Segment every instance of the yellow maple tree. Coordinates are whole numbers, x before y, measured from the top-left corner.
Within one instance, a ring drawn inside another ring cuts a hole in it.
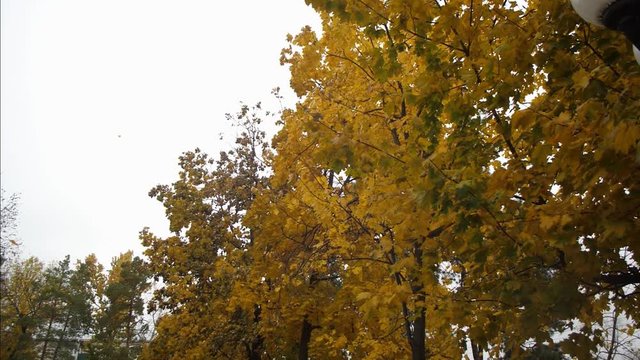
[[[308,27],[288,38],[289,46],[282,51],[281,62],[289,66],[299,103],[281,115],[282,128],[273,141],[274,154],[267,158],[272,175],[243,196],[248,214],[221,222],[202,201],[228,192],[215,177],[202,170],[200,154],[192,154],[180,183],[156,191],[167,207],[174,231],[188,231],[165,240],[144,236],[152,264],[168,284],[160,294],[176,304],[160,326],[160,335],[150,349],[193,358],[261,358],[394,359],[525,358],[543,353],[589,359],[605,341],[602,336],[603,314],[610,308],[638,320],[638,261],[640,150],[640,70],[620,35],[582,23],[567,1],[383,0],[308,0],[323,19],[321,36]],[[228,246],[240,235],[231,230],[239,221],[252,246]],[[199,288],[210,278],[216,280],[211,287]],[[204,261],[193,265],[194,260],[205,253]]]

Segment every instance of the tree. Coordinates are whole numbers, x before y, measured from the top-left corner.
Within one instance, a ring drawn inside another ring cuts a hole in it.
[[[95,321],[95,333],[89,345],[89,353],[92,358],[99,359],[136,359],[141,349],[141,342],[147,329],[146,324],[142,316],[144,312],[144,304],[143,295],[150,286],[147,264],[139,257],[133,257],[133,253],[129,251],[113,259],[107,280],[104,289],[103,297]]]
[[[63,260],[56,265],[46,269],[44,276],[43,294],[44,302],[42,311],[45,318],[45,327],[41,333],[42,348],[40,354],[40,359],[49,358],[50,353],[56,353],[60,346],[55,346],[55,350],[52,350],[50,344],[55,342],[58,337],[56,333],[65,333],[68,325],[65,314],[67,305],[67,300],[70,295],[69,286],[69,281],[71,276],[70,261],[69,255]],[[64,324],[61,329],[60,324]]]
[[[45,279],[42,290],[43,304],[42,309],[43,325],[38,333],[38,338],[40,354],[40,359],[50,359],[71,358],[72,351],[76,349],[76,343],[81,337],[90,333],[92,325],[92,304],[94,300],[94,291],[90,285],[90,281],[85,270],[86,263],[78,262],[73,270],[70,266],[70,259],[67,255],[65,259],[46,269],[44,275]]]
[[[640,151],[640,74],[623,38],[579,22],[567,1],[449,1],[308,0],[321,16],[323,26],[321,38],[307,27],[290,40],[280,60],[290,68],[299,103],[282,114],[282,128],[274,140],[274,155],[268,157],[272,173],[267,182],[255,160],[262,137],[243,133],[236,153],[223,153],[217,163],[198,151],[183,154],[179,182],[151,190],[165,206],[174,236],[161,240],[145,230],[141,236],[154,274],[166,284],[155,296],[156,304],[170,312],[158,324],[158,335],[144,353],[145,358],[410,358],[416,360],[471,356],[475,358],[591,358],[608,342],[602,334],[605,312],[611,305],[634,323],[638,318],[638,260]]]
[[[552,334],[566,330],[572,334],[559,345],[564,353],[582,358],[591,356],[599,341],[592,323],[601,323],[609,296],[632,317],[637,316],[637,244],[631,240],[638,231],[638,160],[640,76],[622,38],[581,23],[566,2],[529,1],[520,5],[497,1],[309,1],[324,20],[322,39],[307,28],[291,39],[291,47],[283,51],[282,62],[291,65],[292,85],[302,100],[293,111],[286,113],[274,163],[275,176],[298,172],[304,180],[295,190],[312,196],[301,197],[329,229],[343,216],[360,226],[359,233],[345,226],[330,237],[328,246],[349,259],[363,259],[347,266],[340,291],[354,291],[360,312],[394,323],[393,319],[403,319],[406,350],[413,359],[460,355],[468,342],[476,355],[489,351],[491,357],[523,355],[526,340],[553,344]],[[335,191],[326,185],[336,173],[352,180],[349,193]],[[354,354],[358,340],[333,338],[341,347]],[[351,271],[379,281],[358,282]],[[570,331],[575,318],[586,325],[578,331]],[[358,334],[366,334],[372,329],[364,326]],[[376,272],[391,274],[377,279]]]
[[[70,260],[68,256],[63,260],[46,267],[35,257],[11,264],[7,276],[5,292],[1,301],[2,329],[2,359],[70,359],[80,336],[88,334],[91,329],[91,305],[93,300],[93,291],[84,275],[84,263],[78,263],[75,269],[70,269]]]
[[[9,268],[9,272],[1,302],[1,314],[2,322],[0,348],[0,358],[4,360],[25,359],[37,359],[34,336],[43,323],[42,310],[44,302],[42,290],[45,282],[43,268],[43,264],[36,258],[32,257],[25,260],[11,264]]]
[[[18,215],[18,205],[19,197],[17,194],[13,194],[6,198],[4,189],[0,189],[0,273],[0,280],[4,280],[5,267],[5,263],[11,260],[15,255],[16,249],[19,244],[16,239],[16,234]]]
[[[2,320],[0,358],[9,360],[18,359],[71,359],[74,352],[87,334],[92,336],[88,348],[93,359],[133,359],[139,355],[147,330],[147,325],[142,316],[144,312],[144,294],[149,287],[149,269],[141,258],[133,256],[131,251],[114,259],[108,278],[104,275],[102,266],[93,254],[86,257],[84,261],[78,261],[72,270],[69,255],[62,260],[45,268],[41,261],[34,257],[9,264],[0,301],[0,314]]]
[[[269,155],[266,151],[265,134],[260,128],[260,104],[253,107],[243,106],[236,116],[227,115],[241,130],[234,148],[227,152],[221,152],[218,160],[214,160],[199,150],[184,153],[180,158],[180,178],[174,184],[157,186],[149,194],[163,203],[173,236],[165,239],[154,236],[147,228],[140,234],[153,276],[164,284],[155,294],[151,309],[160,308],[166,311],[157,326],[157,335],[143,353],[143,358],[158,359],[177,357],[200,359],[223,357],[257,359],[262,357],[264,340],[259,331],[263,308],[249,298],[242,299],[231,295],[236,289],[247,285],[247,275],[253,260],[249,251],[255,240],[253,231],[242,222],[244,215],[264,183],[264,158]]]
[[[266,352],[272,357],[306,359],[315,343],[312,339],[329,335],[338,328],[348,328],[353,319],[333,316],[335,310],[345,305],[344,300],[335,297],[341,285],[342,263],[327,246],[330,234],[329,230],[302,200],[297,187],[303,184],[295,174],[279,183],[272,177],[268,186],[253,204],[244,222],[255,232],[256,245],[251,249],[254,260],[251,269],[251,285],[235,295],[241,298],[249,298],[260,303],[264,320],[260,329],[265,341]],[[321,357],[329,357],[334,350],[326,347]]]
[[[636,324],[630,321],[629,318],[622,314],[615,308],[611,308],[606,311],[604,315],[604,320],[602,324],[602,342],[594,358],[599,359],[608,360],[620,358],[625,359],[640,359],[640,349],[638,346],[639,336]]]

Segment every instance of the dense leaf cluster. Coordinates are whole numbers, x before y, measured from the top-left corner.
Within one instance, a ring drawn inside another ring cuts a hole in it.
[[[147,335],[148,327],[143,317],[144,309],[143,294],[149,289],[149,277],[146,265],[140,257],[133,257],[130,251],[114,259],[107,277],[94,255],[90,255],[83,261],[78,261],[72,268],[68,255],[64,260],[46,267],[36,258],[32,257],[25,260],[14,260],[6,269],[6,278],[2,285],[2,297],[0,301],[0,313],[2,320],[0,339],[0,359],[6,360],[53,359],[76,359],[79,353],[90,359],[110,359],[126,360],[136,358]]]
[[[290,38],[280,60],[290,66],[293,87],[300,99],[295,108],[281,113],[282,128],[273,141],[273,154],[264,150],[264,134],[257,129],[258,117],[245,107],[236,118],[245,127],[234,150],[213,161],[197,150],[182,156],[180,179],[171,186],[159,186],[150,193],[165,205],[174,236],[162,240],[145,230],[142,235],[153,273],[166,284],[156,293],[155,304],[169,312],[159,323],[158,335],[142,355],[148,359],[264,358],[375,359],[545,358],[614,356],[620,323],[607,324],[606,313],[625,319],[625,332],[633,336],[638,314],[640,207],[640,71],[621,36],[582,23],[566,1],[531,0],[524,2],[489,0],[308,0],[322,17],[322,36],[307,28]]]

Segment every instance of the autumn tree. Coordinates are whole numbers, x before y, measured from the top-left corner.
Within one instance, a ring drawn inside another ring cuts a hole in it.
[[[70,359],[79,339],[93,333],[93,310],[101,290],[95,280],[102,270],[92,254],[84,262],[78,262],[72,269],[69,257],[45,267],[36,257],[13,263],[8,269],[6,287],[1,300],[2,330],[2,359]]]
[[[149,194],[164,204],[173,235],[165,239],[159,238],[146,229],[140,234],[153,276],[162,280],[163,286],[155,292],[152,308],[160,308],[166,311],[156,327],[157,334],[143,354],[143,358],[157,359],[180,358],[204,359],[215,358],[238,358],[261,359],[264,349],[259,329],[263,308],[257,303],[238,303],[231,300],[231,295],[238,284],[244,284],[253,259],[249,250],[255,243],[254,232],[241,221],[264,182],[264,157],[268,156],[264,133],[260,128],[261,116],[271,116],[267,111],[263,113],[259,104],[253,107],[243,106],[238,114],[226,116],[240,131],[232,150],[221,152],[218,159],[213,159],[199,150],[184,153],[180,158],[179,180],[172,184],[155,187]]]
[[[328,347],[317,347],[320,343],[314,339],[341,337],[344,331],[351,336],[355,318],[335,317],[337,310],[344,306],[353,306],[353,301],[336,297],[341,286],[344,262],[337,258],[329,245],[330,229],[306,203],[305,197],[313,195],[304,190],[304,183],[300,178],[306,178],[306,173],[297,173],[298,167],[293,167],[281,177],[272,176],[268,185],[256,200],[245,221],[255,232],[256,243],[252,250],[254,261],[252,267],[249,285],[234,294],[238,298],[261,303],[264,318],[261,329],[269,357],[307,359],[310,352],[321,349],[321,357],[326,358],[340,354],[342,350]]]
[[[363,259],[344,267],[340,292],[353,291],[363,317],[376,316],[392,336],[404,336],[406,347],[400,350],[415,359],[459,356],[469,350],[477,357],[524,356],[527,342],[533,338],[535,350],[554,343],[553,334],[566,331],[571,334],[558,344],[563,353],[583,358],[592,356],[599,342],[594,325],[602,322],[602,313],[612,303],[633,318],[637,317],[638,251],[632,239],[639,233],[638,162],[640,73],[621,36],[582,23],[567,2],[530,1],[518,4],[499,1],[317,1],[309,1],[323,18],[322,38],[307,28],[291,39],[291,46],[283,52],[282,62],[291,65],[292,87],[302,99],[295,109],[285,115],[274,164],[275,176],[297,176],[304,179],[295,188],[325,228],[338,228],[326,245],[345,259]],[[357,357],[383,357],[394,348],[382,346],[377,335],[368,351]],[[337,173],[350,180],[349,192],[339,192],[326,185]],[[354,354],[359,340],[335,336],[337,347]],[[358,225],[359,230],[337,224],[345,218]],[[373,328],[364,326],[356,332],[363,340]],[[353,310],[346,306],[334,316],[347,316]],[[353,275],[360,273],[371,282],[360,281]],[[395,326],[398,317],[405,326]]]
[[[4,360],[25,359],[37,359],[35,335],[43,323],[42,311],[44,303],[43,288],[45,282],[44,273],[44,266],[35,256],[25,260],[16,262],[10,265],[8,274],[0,303],[0,315],[2,319],[0,349],[0,358]]]
[[[171,186],[158,186],[150,193],[164,204],[173,236],[161,240],[146,229],[141,235],[153,274],[165,284],[156,294],[154,305],[170,312],[158,324],[158,335],[143,354],[147,358],[412,358],[512,358],[565,357],[589,358],[607,343],[602,334],[605,311],[611,307],[637,321],[639,277],[636,238],[640,228],[638,213],[640,72],[621,36],[582,23],[566,1],[446,1],[308,0],[322,17],[322,36],[307,27],[290,40],[280,60],[290,66],[293,87],[300,99],[296,107],[281,114],[283,127],[274,140],[274,156],[258,162],[265,141],[247,107],[236,117],[244,128],[235,148],[214,161],[198,150],[182,155],[180,179]],[[263,176],[266,164],[273,171],[268,180]]]

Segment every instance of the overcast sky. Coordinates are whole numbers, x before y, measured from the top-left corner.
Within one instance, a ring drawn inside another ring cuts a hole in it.
[[[177,178],[177,158],[181,152],[199,147],[211,155],[232,144],[234,132],[225,122],[223,114],[238,111],[240,101],[250,104],[260,100],[275,111],[280,108],[270,94],[272,88],[280,86],[289,105],[296,101],[288,86],[289,76],[287,69],[279,65],[279,54],[288,33],[296,34],[306,24],[319,28],[318,16],[301,0],[199,1],[129,0],[1,0],[1,183],[7,193],[20,193],[19,237],[23,256],[34,255],[48,262],[60,259],[67,254],[79,259],[94,252],[106,266],[115,255],[130,249],[141,254],[138,233],[145,225],[162,236],[167,233],[163,206],[146,195],[155,184],[169,184]],[[226,134],[225,142],[218,139],[221,132]]]

